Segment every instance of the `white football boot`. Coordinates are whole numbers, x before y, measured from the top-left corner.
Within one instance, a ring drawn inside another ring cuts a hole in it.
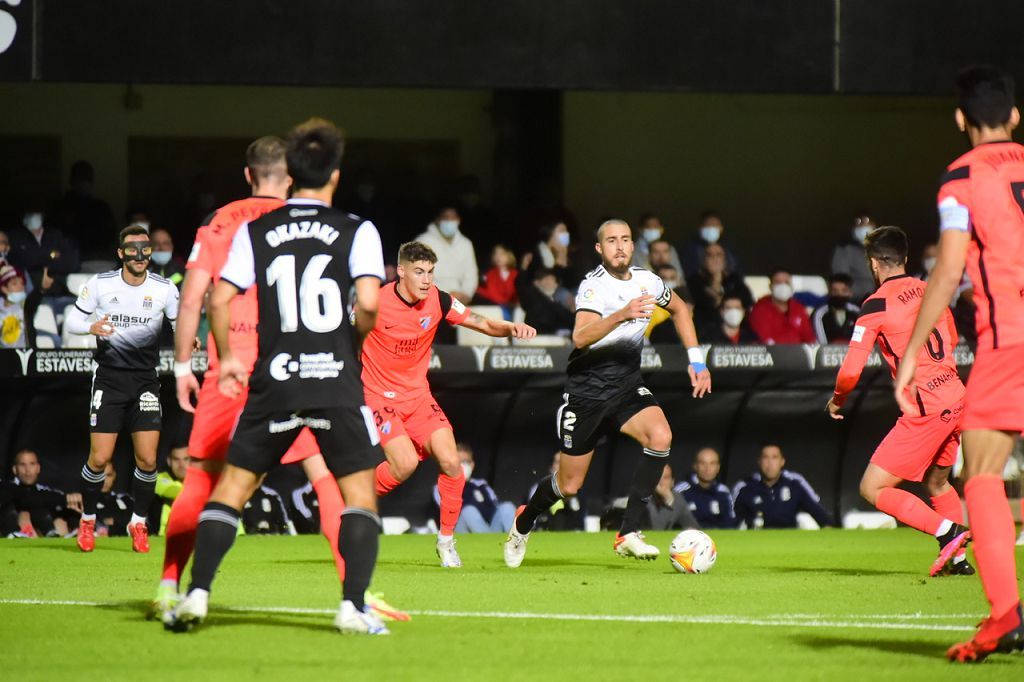
[[[446,541],[438,539],[436,546],[436,552],[443,568],[458,568],[462,567],[462,563],[458,553],[455,548],[455,540],[453,538]]]
[[[391,633],[384,624],[368,607],[363,611],[358,610],[350,600],[343,600],[334,619],[334,626],[343,634],[387,635]]]
[[[643,535],[639,531],[627,533],[625,536],[617,535],[614,542],[614,550],[620,557],[631,557],[644,560],[655,560],[660,554],[660,550],[655,546],[647,543]]]
[[[186,597],[180,601],[176,608],[164,615],[163,620],[165,628],[179,632],[187,632],[204,621],[208,613],[209,592],[201,589],[195,589],[190,591]]]
[[[514,520],[504,545],[504,561],[509,568],[518,568],[525,557],[529,533],[521,534],[517,529]],[[517,509],[516,518],[525,508],[525,506],[521,506]]]

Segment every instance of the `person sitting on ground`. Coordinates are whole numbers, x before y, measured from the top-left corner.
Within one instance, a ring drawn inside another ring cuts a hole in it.
[[[471,477],[475,466],[472,449],[468,444],[460,442],[457,447],[466,482],[463,491],[463,506],[455,529],[457,533],[508,533],[514,518],[516,506],[510,501],[500,501],[493,489],[485,479]],[[440,508],[440,492],[435,484],[433,494],[434,504]]]

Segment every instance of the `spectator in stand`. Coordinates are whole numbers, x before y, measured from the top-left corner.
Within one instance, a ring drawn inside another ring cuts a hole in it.
[[[802,511],[810,514],[821,528],[833,525],[831,517],[821,505],[819,497],[804,477],[795,472],[785,470],[785,459],[780,447],[775,444],[766,444],[762,448],[758,461],[759,470],[733,488],[734,508],[737,519],[746,524],[747,529],[774,528],[797,528],[797,514]]]
[[[26,294],[23,276],[14,266],[0,262],[0,348],[30,348],[36,346],[36,331],[34,325],[34,317],[40,303],[44,289],[38,287],[30,294]],[[44,285],[50,282],[47,276],[43,281]]]
[[[499,243],[493,248],[491,256],[491,268],[484,274],[482,283],[476,291],[474,303],[493,305],[499,305],[504,309],[506,321],[511,319],[511,313],[517,302],[516,282],[518,274],[515,257],[511,250]]]
[[[747,317],[747,310],[742,299],[735,295],[729,295],[724,297],[720,306],[717,319],[709,326],[701,329],[699,333],[702,341],[713,344],[732,345],[760,344],[761,340],[752,328]]]
[[[506,501],[502,502],[485,479],[471,477],[475,464],[471,447],[464,443],[458,443],[457,448],[465,478],[462,510],[455,529],[457,533],[507,533],[514,519],[516,507],[512,502]],[[436,484],[433,490],[433,498],[436,506],[440,508],[440,495]]]
[[[639,220],[639,234],[635,240],[635,248],[632,264],[654,270],[661,265],[671,264],[683,277],[683,267],[676,249],[664,237],[664,227],[659,217],[653,214],[645,214]],[[659,254],[654,254],[656,242],[659,244]]]
[[[771,293],[761,298],[754,306],[750,314],[750,325],[763,344],[815,343],[815,336],[805,308],[793,299],[794,291],[790,271],[783,269],[775,269],[771,275]]]
[[[187,444],[182,447],[172,448],[167,457],[168,470],[158,473],[154,491],[156,496],[162,503],[161,508],[159,530],[159,535],[164,535],[170,513],[171,507],[184,487],[184,479],[187,472],[189,460]]]
[[[67,535],[69,513],[81,513],[81,495],[77,493],[67,493],[39,483],[41,469],[36,452],[24,448],[15,454],[13,468],[14,477],[12,481],[2,484],[3,490],[0,494],[0,522],[5,523],[2,531],[4,536],[36,537],[41,536],[53,537]]]
[[[459,231],[460,219],[457,209],[452,206],[445,206],[438,212],[435,219],[416,240],[428,246],[434,251],[438,258],[435,273],[435,284],[439,289],[448,293],[462,303],[468,305],[479,284],[477,263],[473,243]]]
[[[811,316],[812,323],[817,340],[819,344],[842,343],[848,343],[851,338],[856,321],[860,313],[860,307],[851,302],[852,282],[850,276],[844,273],[832,274],[828,282],[829,292],[827,302],[814,310]]]
[[[687,481],[680,482],[674,489],[682,494],[695,518],[701,527],[709,529],[716,528],[731,529],[738,525],[734,511],[734,503],[729,488],[719,481],[718,477],[721,469],[719,452],[708,446],[697,453],[694,464],[694,472]]]
[[[44,226],[43,213],[33,210],[23,214],[23,228],[12,231],[9,236],[11,241],[9,261],[27,275],[29,288],[44,288],[44,296],[52,300],[48,301],[55,309],[62,311],[64,306],[74,302],[74,298],[67,289],[66,276],[78,270],[79,264],[77,249],[59,230]],[[43,286],[45,278],[49,278],[47,287]]]
[[[733,251],[723,239],[724,231],[724,225],[718,213],[713,211],[705,211],[700,217],[697,234],[684,246],[682,257],[683,272],[694,273],[700,268],[704,260],[704,250],[710,244],[720,244],[726,252],[726,269],[742,277],[742,270],[738,260]]]
[[[859,304],[875,290],[876,286],[873,276],[868,267],[864,247],[864,240],[867,236],[876,226],[875,221],[865,212],[860,212],[854,219],[853,225],[849,233],[834,247],[831,264],[831,272],[836,273],[844,273],[850,276],[852,280],[852,294],[854,302]]]
[[[932,242],[925,245],[922,254],[920,263],[921,267],[919,271],[914,276],[923,281],[927,281],[937,262],[938,246],[936,243]]]
[[[537,269],[546,268],[554,272],[563,289],[557,297],[567,307],[573,299],[576,290],[585,273],[579,271],[571,256],[571,236],[565,222],[555,222],[544,225],[539,231],[539,240],[532,251],[526,254],[521,261],[522,267],[529,275],[526,281],[531,281]]]
[[[749,309],[753,304],[752,294],[741,276],[728,269],[725,249],[719,243],[711,243],[705,248],[703,261],[700,267],[687,279],[687,285],[694,299],[694,322],[697,329],[705,328],[716,325],[720,321],[719,310],[725,297],[738,297],[743,303],[745,309]]]
[[[180,289],[184,276],[185,269],[184,264],[174,253],[173,241],[169,232],[161,228],[155,228],[150,231],[150,241],[153,249],[149,266],[149,271],[165,278]]]
[[[557,300],[557,294],[559,290],[559,283],[554,270],[542,267],[533,269],[532,278],[527,276],[529,272],[518,278],[518,292],[520,305],[525,312],[525,323],[535,328],[538,334],[551,335],[569,335],[574,323],[574,316],[571,310]]]
[[[97,504],[97,513],[96,535],[103,537],[112,536],[124,536],[128,533],[127,528],[132,515],[133,503],[131,496],[125,493],[113,492],[117,474],[112,462],[108,462],[105,468],[106,475]]]
[[[675,530],[700,529],[701,526],[695,518],[686,500],[682,494],[674,489],[675,483],[670,465],[666,464],[653,494],[647,504],[647,510],[649,517],[649,522],[643,527],[653,530]]]
[[[71,238],[75,240],[83,257],[88,260],[111,260],[117,247],[118,230],[111,207],[104,201],[94,196],[95,173],[92,165],[88,161],[80,160],[73,163],[70,170],[70,186],[57,208],[54,225]],[[73,269],[67,272],[77,271]]]

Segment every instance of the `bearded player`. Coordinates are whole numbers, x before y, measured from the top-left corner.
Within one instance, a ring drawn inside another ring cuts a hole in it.
[[[247,148],[245,178],[251,189],[251,197],[230,203],[214,212],[198,231],[183,283],[179,330],[175,342],[175,370],[178,401],[183,410],[196,413],[189,443],[190,460],[182,491],[172,507],[167,526],[163,574],[153,605],[153,614],[162,618],[179,602],[179,579],[193,551],[199,516],[221,474],[233,428],[245,403],[245,395],[231,399],[218,390],[219,362],[214,342],[208,343],[209,367],[201,389],[191,367],[191,339],[196,333],[206,291],[218,280],[238,227],[284,205],[292,182],[287,172],[284,140],[270,136],[256,140]],[[337,537],[344,505],[339,490],[309,429],[304,429],[281,463],[300,462],[318,497],[322,533],[328,538],[340,580],[344,581],[345,566],[333,539]],[[231,300],[229,346],[251,368],[258,352],[256,287]],[[408,616],[388,606],[377,596],[367,594],[366,601],[381,617],[408,620]],[[197,406],[193,408],[190,397],[198,396]]]
[[[918,365],[913,384],[919,389],[913,411],[902,415],[874,453],[861,479],[860,492],[866,501],[905,524],[937,538],[940,551],[929,572],[933,577],[945,573],[971,575],[975,572],[966,559],[964,549],[970,534],[965,527],[960,497],[947,480],[958,453],[965,389],[958,374],[954,357],[957,335],[952,314],[947,310],[918,355]],[[862,305],[849,348],[839,372],[834,393],[826,408],[833,419],[843,420],[839,412],[857,382],[876,341],[883,357],[894,374],[899,358],[905,356],[906,346],[927,284],[905,272],[908,249],[906,234],[899,228],[888,226],[873,230],[864,241],[866,256],[878,289]],[[905,480],[923,482],[929,493],[932,507],[898,486]]]
[[[496,337],[531,339],[537,334],[529,325],[491,320],[472,312],[456,299],[434,286],[434,271],[437,258],[432,249],[418,241],[400,246],[397,268],[398,280],[383,287],[380,293],[377,322],[362,347],[363,379],[366,405],[372,410],[386,458],[376,469],[377,495],[385,495],[409,478],[423,459],[429,455],[436,459],[441,469],[437,482],[440,499],[440,519],[436,550],[442,567],[459,568],[462,562],[455,548],[454,531],[461,509],[465,480],[451,425],[431,393],[427,378],[431,345],[439,325],[444,321]]]

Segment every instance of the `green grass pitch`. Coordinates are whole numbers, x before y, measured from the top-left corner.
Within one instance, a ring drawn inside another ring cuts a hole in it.
[[[979,666],[953,666],[942,658],[948,644],[968,637],[987,607],[977,577],[926,578],[936,547],[934,541],[910,530],[890,531],[819,531],[714,532],[720,559],[709,575],[677,575],[664,557],[653,564],[621,559],[611,553],[611,534],[535,533],[522,568],[508,570],[501,561],[501,536],[460,536],[462,570],[439,569],[430,536],[384,536],[374,586],[394,604],[416,613],[410,623],[393,623],[391,637],[343,637],[333,630],[331,613],[338,605],[338,586],[324,539],[317,537],[243,537],[238,540],[215,583],[210,617],[203,627],[187,634],[171,634],[143,616],[158,579],[163,545],[156,537],[150,555],[132,555],[127,538],[99,539],[94,554],[81,555],[71,540],[0,540],[0,679],[11,680],[438,680],[892,680],[1024,680],[1024,656],[995,656]],[[673,534],[652,532],[648,537],[665,550]]]

